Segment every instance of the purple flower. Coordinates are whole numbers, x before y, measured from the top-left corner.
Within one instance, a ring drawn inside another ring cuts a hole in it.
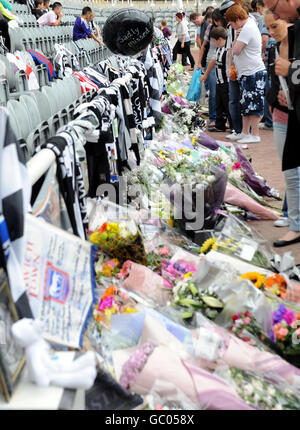
[[[123,366],[122,370],[122,374],[120,378],[120,384],[124,387],[128,389],[133,382],[137,379],[138,375],[143,369],[147,361],[148,356],[154,351],[155,345],[150,342],[146,342],[140,349],[136,350],[134,354],[127,360]]]
[[[275,340],[273,330],[270,330],[269,336],[271,340],[272,343],[275,343]]]
[[[274,312],[273,313],[273,325],[277,324],[281,322],[286,311],[287,310],[284,304],[280,304],[279,308]]]
[[[223,170],[226,170],[226,166],[224,164],[220,164],[219,167],[220,168]]]

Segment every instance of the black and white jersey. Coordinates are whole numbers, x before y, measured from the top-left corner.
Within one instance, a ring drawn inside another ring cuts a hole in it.
[[[216,83],[218,84],[222,84],[227,82],[228,80],[226,72],[226,59],[227,51],[225,47],[221,47],[223,48],[218,48],[217,47],[215,59],[216,58],[215,68],[216,66]]]

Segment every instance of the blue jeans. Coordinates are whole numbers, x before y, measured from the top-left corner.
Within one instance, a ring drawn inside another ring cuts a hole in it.
[[[283,215],[284,217],[288,217],[288,212],[287,199],[286,194],[285,192],[284,200],[282,208]]]
[[[215,66],[211,71],[207,78],[206,82],[207,86],[206,87],[209,91],[209,121],[215,123],[216,119],[216,83]]]
[[[265,96],[264,101],[264,113],[265,123],[264,121],[265,126],[270,127],[270,129],[273,125],[272,116],[269,109],[269,104]],[[265,94],[267,94],[270,88],[270,80],[267,76],[265,88]]]
[[[237,133],[241,133],[242,129],[242,119],[240,107],[240,87],[238,81],[233,81],[229,80],[229,110],[232,121],[232,126],[233,130]]]
[[[282,163],[283,152],[286,138],[287,130],[287,124],[272,121],[273,127],[274,142],[280,160]],[[287,196],[285,192],[285,195],[282,210],[284,217],[288,217],[288,211]]]

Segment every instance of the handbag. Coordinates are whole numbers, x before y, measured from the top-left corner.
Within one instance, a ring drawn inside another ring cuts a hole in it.
[[[187,100],[192,101],[198,101],[201,91],[201,82],[200,84],[201,69],[197,70],[196,68],[193,73],[188,92],[187,96]]]

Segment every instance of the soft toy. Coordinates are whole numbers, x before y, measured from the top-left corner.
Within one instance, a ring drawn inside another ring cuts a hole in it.
[[[91,351],[84,354],[69,364],[59,359],[57,355],[51,355],[50,346],[43,338],[42,333],[42,326],[38,321],[31,319],[23,318],[12,325],[12,333],[15,339],[21,346],[25,348],[29,378],[33,382],[39,386],[46,387],[50,385],[73,389],[81,388],[86,390],[92,387],[96,376],[96,363],[95,354]]]

